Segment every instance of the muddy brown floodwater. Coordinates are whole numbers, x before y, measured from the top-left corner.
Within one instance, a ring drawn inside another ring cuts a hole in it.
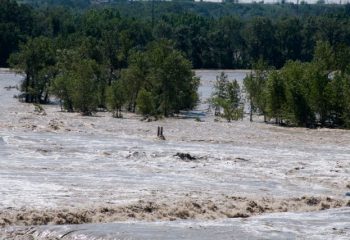
[[[93,117],[83,117],[76,113],[61,112],[58,105],[44,105],[44,112],[37,112],[32,104],[19,103],[13,96],[19,93],[15,87],[22,77],[1,69],[0,76],[0,101],[1,107],[0,132],[0,239],[211,239],[215,236],[221,239],[232,239],[233,235],[240,239],[350,239],[350,197],[346,196],[350,189],[350,132],[345,130],[326,129],[285,128],[263,123],[258,116],[252,124],[246,119],[236,122],[214,121],[214,117],[209,112],[199,122],[194,119],[171,118],[150,122],[144,121],[137,115],[124,113],[124,119],[113,119],[110,113],[100,112]],[[206,100],[210,95],[217,71],[200,70],[195,72],[201,79],[199,110],[207,110]],[[247,71],[226,71],[231,79],[236,78],[241,83]],[[158,125],[164,128],[165,142],[156,138]]]

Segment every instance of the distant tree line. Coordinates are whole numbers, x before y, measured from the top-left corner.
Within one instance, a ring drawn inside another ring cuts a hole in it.
[[[114,44],[114,48],[120,51],[124,56],[121,67],[125,67],[127,63],[127,53],[133,49],[141,49],[154,40],[167,39],[173,41],[175,48],[184,53],[186,58],[190,60],[194,68],[251,68],[253,63],[262,58],[270,65],[280,69],[288,60],[311,61],[316,41],[327,41],[333,46],[350,44],[350,5],[312,5],[304,4],[300,5],[288,4],[270,5],[252,4],[173,2],[140,2],[112,1],[108,4],[93,4],[89,1],[51,0],[26,0],[32,5],[20,4],[13,0],[0,0],[0,66],[7,66],[7,60],[10,54],[19,50],[19,44],[27,42],[29,38],[45,37],[64,42],[68,45],[73,45],[76,38],[90,38],[98,45]],[[113,38],[113,44],[109,38]]]

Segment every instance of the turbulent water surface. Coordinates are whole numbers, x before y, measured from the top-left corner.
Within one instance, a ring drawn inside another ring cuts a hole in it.
[[[200,122],[193,119],[166,119],[154,122],[141,121],[141,117],[131,114],[125,114],[123,119],[113,119],[109,113],[98,113],[93,117],[83,117],[78,114],[61,112],[58,105],[44,105],[44,112],[38,112],[33,105],[20,103],[13,96],[19,92],[14,88],[22,77],[2,70],[0,74],[0,99],[1,107],[0,132],[0,239],[29,239],[30,235],[38,239],[176,239],[212,239],[216,237],[223,239],[350,239],[350,197],[345,196],[350,190],[350,134],[346,130],[283,128],[257,121],[252,123],[246,120],[230,123],[215,121],[213,116],[208,115]],[[205,100],[209,97],[217,71],[196,71],[203,81],[199,90],[202,99],[201,110],[207,109]],[[236,78],[240,83],[247,72],[239,71],[227,71],[230,78]],[[157,126],[164,126],[166,141],[156,139]]]

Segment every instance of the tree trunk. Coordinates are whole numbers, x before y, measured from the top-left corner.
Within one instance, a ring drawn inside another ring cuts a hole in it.
[[[109,73],[108,86],[111,86],[112,85],[113,73],[113,67],[110,67],[109,69]]]
[[[252,99],[250,99],[250,122],[253,122],[253,108]]]

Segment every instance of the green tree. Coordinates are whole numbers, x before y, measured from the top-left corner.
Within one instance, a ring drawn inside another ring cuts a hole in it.
[[[141,89],[145,87],[149,89],[152,87],[149,82],[147,78],[150,70],[150,66],[149,62],[145,53],[140,51],[133,51],[129,57],[129,63],[128,68],[123,70],[121,73],[121,80],[125,86],[125,90],[127,98],[128,110],[135,113],[136,107],[136,100]]]
[[[154,101],[154,97],[151,92],[148,91],[144,89],[141,89],[138,94],[136,101],[137,105],[137,108],[138,112],[145,116],[152,115],[157,115]]]
[[[117,35],[117,32],[113,31],[104,31],[102,34],[101,48],[103,55],[103,61],[106,66],[108,70],[107,77],[107,86],[111,86],[113,81],[118,77],[119,71],[121,66],[118,57],[119,47]]]
[[[329,100],[328,116],[327,121],[324,125],[349,128],[350,128],[350,77],[349,70],[341,73],[335,73],[334,77],[329,83],[325,91],[325,97]]]
[[[226,74],[223,72],[221,72],[220,75],[216,76],[216,80],[214,84],[214,87],[213,96],[225,99],[229,98],[228,97],[228,88],[229,80],[227,74]]]
[[[266,84],[268,76],[269,70],[268,72],[269,67],[261,58],[255,65],[254,63],[253,71],[244,78],[243,82],[246,92],[246,97],[248,98],[250,106],[250,121],[253,121],[253,113],[258,112],[264,114],[265,118],[266,110]]]
[[[350,66],[348,66],[346,73],[343,77],[343,83],[344,99],[343,97],[344,106],[341,117],[342,123],[343,121],[343,126],[347,128],[350,128]]]
[[[314,124],[315,118],[315,114],[312,110],[312,108],[309,97],[311,88],[310,85],[310,79],[305,78],[305,71],[306,67],[304,63],[298,62],[289,62],[283,67],[282,71],[282,75],[284,79],[286,88],[286,104],[284,116],[286,120],[293,124],[306,127]]]
[[[284,108],[284,107],[286,103],[285,86],[280,72],[276,71],[273,71],[269,74],[266,86],[266,106],[267,116],[270,118],[275,118],[276,124],[278,123],[282,123]]]
[[[308,86],[306,86],[308,89],[307,98],[312,111],[315,113],[318,122],[322,125],[324,125],[326,121],[329,116],[329,100],[326,95],[327,91],[327,87],[330,82],[329,76],[329,72],[316,62],[313,62],[309,64],[304,64],[304,81],[308,81]]]
[[[319,68],[324,70],[328,72],[328,73],[332,71],[332,69],[335,69],[335,62],[336,64],[335,58],[335,54],[333,49],[329,42],[319,41],[316,44],[314,54],[313,62],[315,62]]]
[[[61,109],[61,110],[65,109],[69,112],[74,112],[73,105],[72,95],[71,91],[72,87],[71,85],[72,81],[69,81],[68,78],[69,77],[67,73],[65,74],[59,74],[54,80],[51,87],[51,90],[54,95],[60,99]]]
[[[191,63],[183,57],[180,51],[175,50],[171,42],[162,39],[161,41],[152,43],[146,52],[148,58],[150,63],[150,71],[148,77],[150,89],[145,89],[151,92],[154,98],[155,106],[158,113],[162,115],[167,116],[178,112],[183,109],[192,109],[197,104],[198,98],[197,91],[199,83],[199,79],[195,77]]]
[[[71,72],[73,71],[73,67],[71,63],[77,62],[79,58],[74,50],[58,50],[56,68],[59,69],[59,72],[53,81],[52,80],[51,91],[54,95],[60,99],[61,106],[69,112],[74,112],[73,106],[72,91],[72,82],[70,79]]]
[[[111,110],[113,114],[113,117],[120,118],[122,117],[121,110],[122,112],[122,108],[126,101],[126,98],[125,89],[121,81],[114,81],[111,86],[108,87],[107,94],[107,102],[109,110]]]
[[[347,68],[350,64],[350,46],[347,45],[343,43],[334,47],[335,49],[335,57],[334,55],[335,61],[336,69],[340,70],[343,73],[345,73]]]
[[[53,93],[63,101],[63,106],[69,111],[76,111],[80,112],[84,115],[90,115],[97,110],[99,102],[99,91],[98,87],[102,73],[101,66],[96,63],[96,61],[89,59],[81,59],[78,53],[70,50],[61,52],[60,59],[58,65],[60,70],[58,75],[54,80],[52,88]]]
[[[56,76],[56,71],[55,67],[56,61],[56,51],[54,43],[51,39],[44,37],[39,37],[37,38],[29,39],[27,43],[20,46],[20,50],[18,53],[12,54],[9,60],[10,66],[20,72],[25,73],[25,78],[21,85],[21,90],[25,95],[25,102],[32,103],[47,103],[49,100],[49,92],[51,81]]]
[[[75,63],[72,70],[69,75],[71,81],[72,81],[71,85],[72,89],[71,90],[73,106],[74,110],[80,112],[84,115],[91,115],[96,109],[98,105],[97,86],[99,75],[99,71],[100,71],[98,66],[94,60],[84,60],[84,59],[79,62]]]
[[[215,108],[215,115],[219,115],[227,120],[227,121],[236,120],[243,118],[243,107],[241,103],[241,99],[240,86],[236,80],[232,81],[228,81],[228,76],[222,71],[219,76],[218,75],[214,84],[214,90],[210,102]]]

